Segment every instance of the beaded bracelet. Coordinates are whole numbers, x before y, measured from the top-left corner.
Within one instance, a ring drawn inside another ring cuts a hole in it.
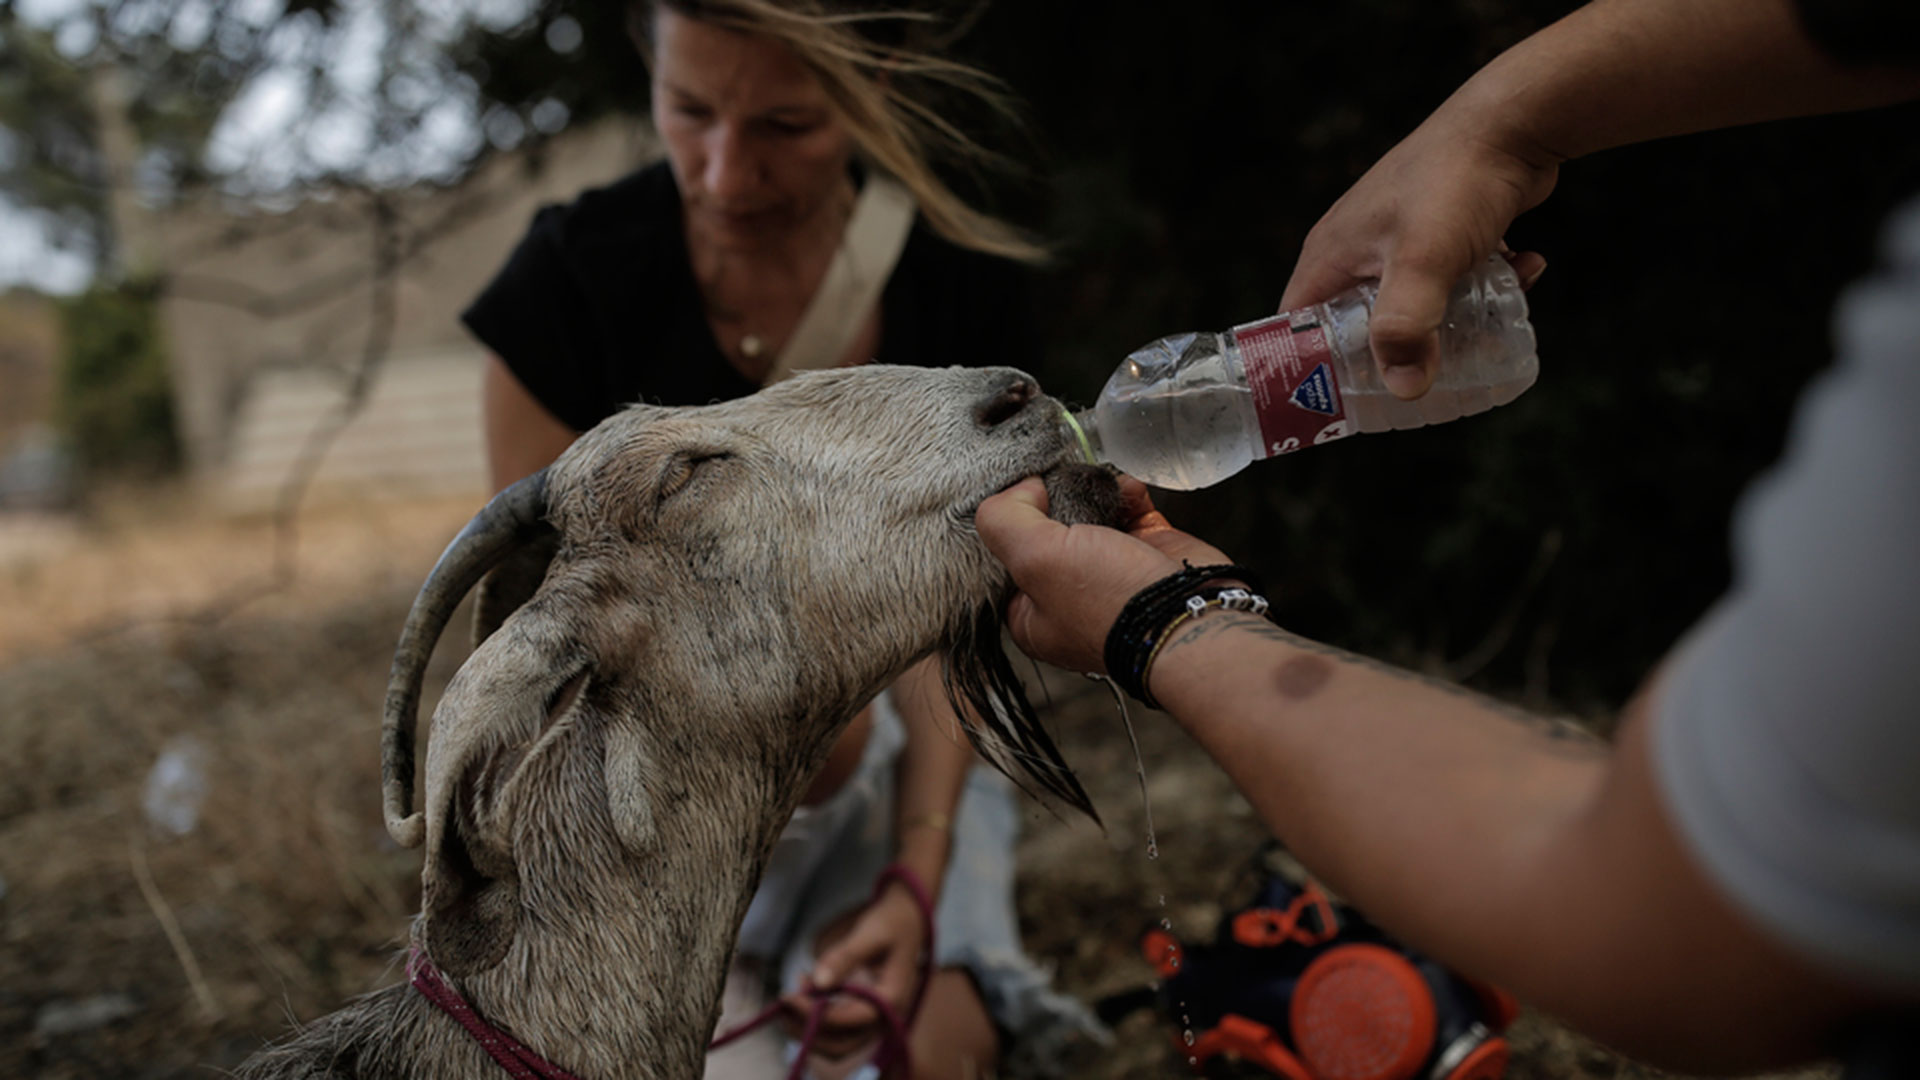
[[[1185,608],[1164,626],[1158,635],[1142,666],[1140,683],[1143,694],[1142,701],[1153,708],[1159,708],[1157,701],[1152,700],[1148,683],[1152,664],[1183,623],[1200,615],[1213,608],[1242,611],[1258,616],[1265,617],[1269,606],[1265,597],[1238,587],[1218,587],[1203,590],[1187,599]]]
[[[1131,696],[1152,708],[1159,708],[1146,685],[1148,669],[1177,626],[1214,606],[1265,614],[1268,605],[1257,575],[1243,566],[1228,564],[1200,567],[1185,565],[1183,569],[1142,589],[1128,601],[1107,636],[1103,655],[1109,677]],[[1225,579],[1241,582],[1244,586],[1207,586],[1207,582]]]

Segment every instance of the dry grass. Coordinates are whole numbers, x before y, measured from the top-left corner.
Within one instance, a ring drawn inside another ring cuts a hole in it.
[[[294,587],[254,599],[218,622],[192,618],[266,580],[272,562],[268,522],[198,521],[166,512],[142,518],[124,507],[90,528],[62,554],[0,578],[0,759],[9,763],[0,798],[0,876],[6,880],[0,927],[0,1074],[80,1077],[185,1074],[198,1063],[227,1065],[292,1016],[313,1017],[384,977],[417,899],[417,858],[387,842],[377,806],[377,728],[385,667],[412,587],[473,506],[336,508],[303,521],[301,573]],[[183,838],[150,830],[139,803],[147,774],[164,748],[183,736],[200,742],[209,784],[197,829]],[[35,1034],[53,1005],[123,994],[135,1012],[119,1023],[62,1038]],[[435,664],[442,681],[457,657]]]
[[[376,731],[390,651],[412,590],[471,505],[343,508],[305,520],[299,584],[214,622],[177,618],[257,578],[269,565],[265,522],[199,522],[175,514],[110,516],[58,558],[0,579],[0,759],[8,763],[0,802],[0,1075],[60,1078],[201,1076],[235,1062],[262,1040],[397,977],[393,959],[417,900],[418,853],[393,849],[380,823]],[[1069,990],[1092,998],[1147,978],[1133,945],[1141,927],[1164,916],[1187,938],[1207,934],[1262,833],[1226,780],[1169,724],[1141,724],[1160,854],[1150,861],[1131,755],[1102,689],[1066,678],[1055,683],[1050,721],[1109,823],[1107,834],[1033,810],[1021,851],[1023,923],[1029,945]],[[210,785],[198,828],[183,838],[155,834],[139,809],[142,785],[158,753],[189,734],[204,745]],[[1519,1028],[1514,1078],[1653,1077],[1535,1017]],[[1164,1026],[1143,1013],[1122,1025],[1116,1047],[1087,1062],[1082,1077],[1182,1076],[1186,1072]],[[119,994],[120,1020],[69,1034],[37,1030],[58,1007]],[[429,697],[437,693],[461,656],[451,644],[430,670]]]
[[[422,568],[478,507],[477,497],[414,502],[336,503],[302,514],[297,527],[297,573],[289,588],[274,589],[276,531],[269,517],[213,518],[193,514],[177,491],[123,492],[77,523],[49,518],[0,519],[0,663],[39,650],[177,619],[236,609],[255,616],[296,615],[332,605],[357,591],[414,588]]]

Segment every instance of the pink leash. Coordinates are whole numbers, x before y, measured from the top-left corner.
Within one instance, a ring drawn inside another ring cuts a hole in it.
[[[855,985],[809,990],[814,1002],[788,1080],[802,1080],[814,1040],[832,997],[849,993],[871,1004],[887,1025],[873,1063],[883,1074],[896,1060],[911,1067],[907,1033],[917,1016],[930,977],[934,952],[934,911],[928,890],[918,876],[905,867],[895,863],[883,869],[877,879],[872,899],[877,900],[889,882],[897,881],[908,889],[921,913],[926,931],[925,954],[910,1007],[904,1019],[879,995],[867,987]],[[416,946],[410,951],[407,970],[412,987],[459,1023],[504,1070],[517,1080],[576,1080],[580,1079],[548,1061],[511,1036],[487,1023],[444,979],[425,952]],[[734,1029],[714,1039],[708,1050],[719,1049],[765,1024],[782,1011],[778,1001]]]
[[[917,982],[906,1016],[902,1018],[888,1002],[868,987],[857,985],[809,989],[813,1003],[787,1080],[804,1080],[806,1064],[831,999],[842,994],[856,996],[874,1007],[886,1024],[873,1063],[883,1076],[896,1061],[912,1072],[908,1033],[918,1015],[932,971],[935,943],[934,907],[928,889],[915,873],[901,864],[890,864],[879,873],[870,902],[879,899],[888,884],[896,881],[908,889],[921,913],[927,936]],[[776,1001],[751,1018],[715,1038],[709,1046],[709,1052],[729,1044],[771,1021],[782,1012],[783,1004]]]

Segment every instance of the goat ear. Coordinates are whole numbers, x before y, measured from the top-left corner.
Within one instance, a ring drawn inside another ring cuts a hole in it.
[[[513,622],[468,659],[436,710],[429,746],[421,930],[427,950],[437,964],[451,975],[471,975],[501,962],[512,943],[520,915],[520,878],[513,837],[539,794],[528,783],[543,772],[533,767],[567,733],[555,727],[575,706],[590,676],[572,641],[537,615]]]
[[[512,943],[519,902],[518,879],[510,845],[496,825],[492,795],[500,777],[511,773],[513,763],[503,759],[522,756],[525,749],[501,748],[463,769],[449,798],[444,816],[430,832],[423,875],[422,928],[428,953],[442,970],[454,976],[471,975],[500,963]]]
[[[643,732],[633,725],[616,723],[609,726],[605,739],[604,777],[610,815],[616,834],[628,851],[637,854],[651,847],[656,836],[650,792],[657,789],[659,781],[654,759]]]

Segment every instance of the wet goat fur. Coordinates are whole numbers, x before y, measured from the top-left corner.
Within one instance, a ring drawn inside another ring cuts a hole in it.
[[[1118,494],[1105,472],[1065,464],[1056,404],[1012,369],[923,369],[877,366],[806,374],[742,400],[698,408],[632,407],[585,434],[548,471],[544,506],[557,538],[545,582],[467,659],[434,711],[424,776],[423,906],[410,935],[482,1017],[578,1077],[700,1077],[735,936],[771,845],[846,721],[913,661],[974,634],[1012,588],[973,530],[971,516],[980,499],[1034,472],[1046,475],[1056,518],[1108,522],[1119,513]],[[241,1077],[485,1077],[500,1069],[454,1021],[402,983],[359,999],[250,1059]],[[1017,761],[1042,788],[1075,782],[1055,763]],[[987,702],[1015,732],[1032,722],[1025,699]]]

